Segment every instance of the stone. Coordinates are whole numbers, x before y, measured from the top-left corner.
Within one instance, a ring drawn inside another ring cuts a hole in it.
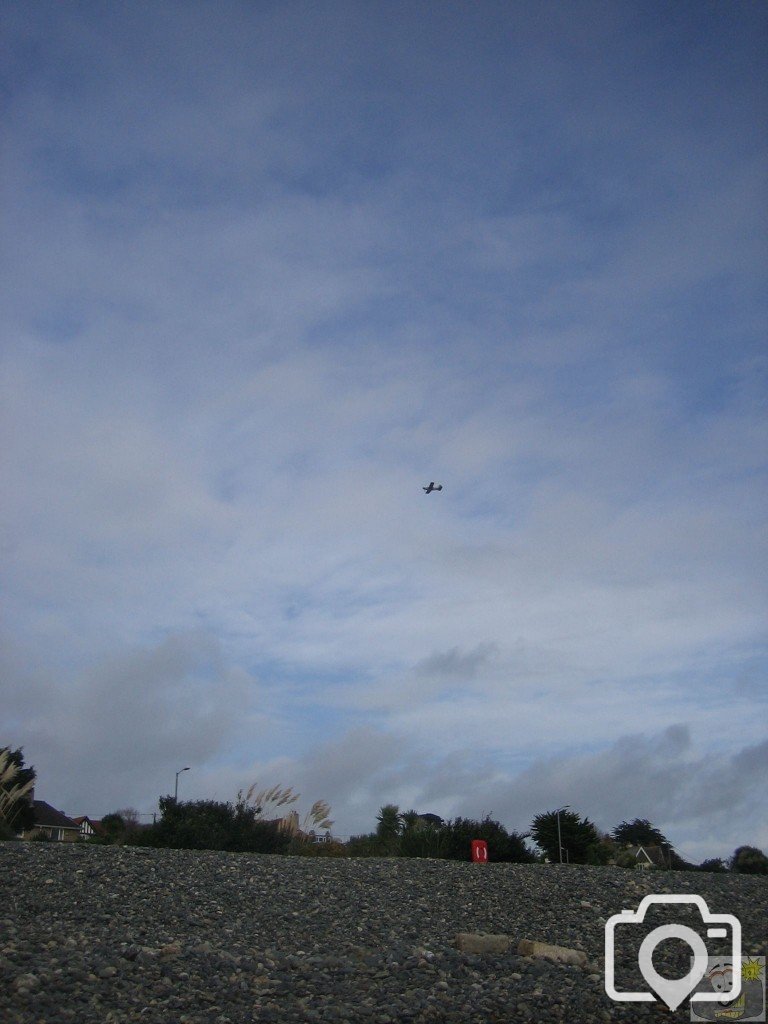
[[[14,983],[16,988],[20,991],[24,989],[28,991],[38,988],[40,984],[40,980],[35,974],[30,973],[17,977]]]
[[[518,953],[524,956],[533,957],[541,957],[558,961],[564,963],[583,967],[587,962],[587,954],[582,951],[527,939],[522,939],[518,945]]]
[[[511,937],[503,934],[469,933],[462,932],[456,934],[456,946],[460,951],[469,953],[482,954],[504,953],[508,951],[512,943]]]

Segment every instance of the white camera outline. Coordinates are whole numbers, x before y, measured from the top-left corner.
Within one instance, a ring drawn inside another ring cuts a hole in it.
[[[608,996],[615,1001],[655,1001],[656,997],[649,992],[620,992],[615,988],[614,967],[614,933],[617,923],[643,923],[648,908],[654,904],[693,904],[698,906],[704,925],[730,925],[732,929],[732,955],[734,965],[741,965],[741,923],[733,914],[712,914],[702,896],[690,894],[679,894],[661,895],[653,894],[643,897],[636,911],[624,910],[610,917],[605,924],[605,990]],[[720,994],[694,993],[690,995],[690,1001],[729,1002],[738,997],[742,987],[741,970],[734,970],[732,990]],[[707,927],[707,935],[711,937],[723,937],[723,929]]]

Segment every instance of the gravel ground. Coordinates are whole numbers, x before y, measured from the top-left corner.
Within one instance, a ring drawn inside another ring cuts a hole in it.
[[[542,865],[480,865],[432,860],[364,859],[342,860],[40,843],[0,843],[0,1020],[5,1024],[98,1024],[139,1021],[149,1024],[235,1024],[277,1022],[501,1024],[517,1022],[688,1020],[688,1003],[672,1014],[663,1003],[613,1003],[603,988],[604,920],[651,892],[701,894],[713,912],[732,912],[742,921],[745,953],[768,953],[768,878]],[[518,956],[514,951],[523,937],[586,951],[589,961],[585,968]],[[476,955],[457,950],[456,932],[504,933],[515,940],[509,953]],[[637,973],[636,949],[646,931],[617,947],[617,984],[645,988]],[[667,977],[683,974],[674,940],[661,945],[653,963]]]

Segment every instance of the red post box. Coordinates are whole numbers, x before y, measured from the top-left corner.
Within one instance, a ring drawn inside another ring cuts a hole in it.
[[[473,862],[480,863],[488,863],[488,853],[487,842],[483,840],[471,840],[471,858]]]

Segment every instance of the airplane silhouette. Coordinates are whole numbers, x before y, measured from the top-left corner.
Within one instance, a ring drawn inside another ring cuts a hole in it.
[[[434,491],[442,491],[442,484],[435,485],[434,481],[429,483],[428,487],[421,488],[428,494]]]

